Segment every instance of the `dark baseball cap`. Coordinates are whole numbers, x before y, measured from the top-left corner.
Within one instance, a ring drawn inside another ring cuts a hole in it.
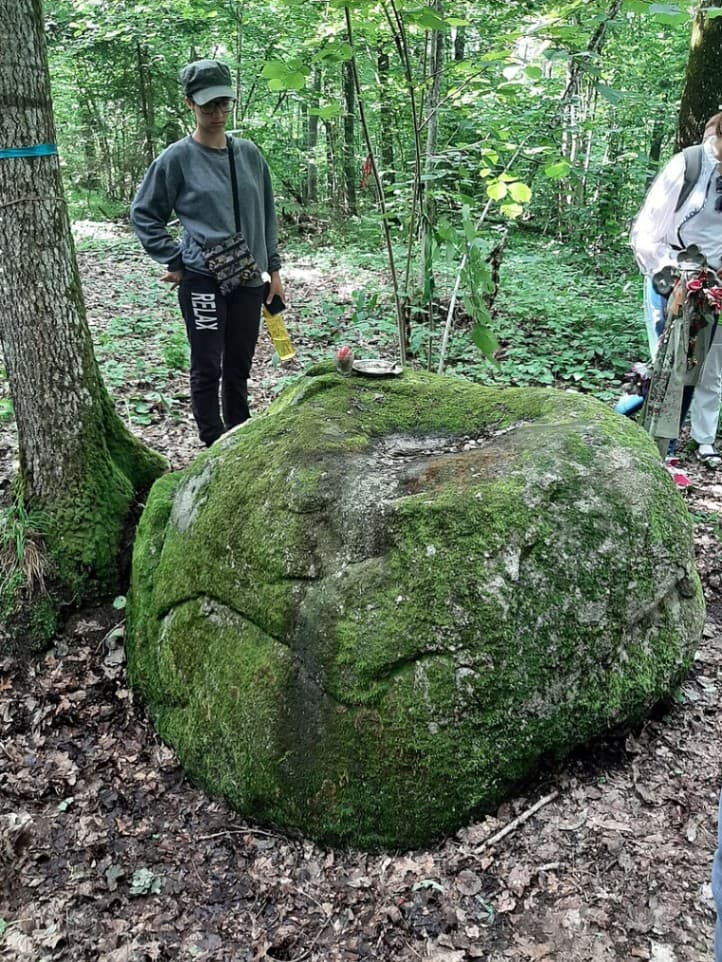
[[[221,62],[203,59],[192,63],[184,67],[179,73],[179,80],[183,87],[185,95],[199,105],[203,105],[212,100],[223,98],[235,99],[235,94],[232,86],[230,70],[226,65]]]

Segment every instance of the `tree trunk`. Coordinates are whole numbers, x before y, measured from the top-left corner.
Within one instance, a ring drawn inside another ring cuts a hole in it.
[[[102,384],[86,319],[57,155],[37,145],[54,145],[55,134],[40,0],[0,0],[5,41],[0,49],[0,149],[13,148],[18,154],[0,158],[0,246],[3,256],[0,272],[0,338],[14,406],[20,446],[20,477],[15,492],[23,510],[42,513],[47,567],[54,604],[77,602],[118,589],[119,554],[128,518],[137,498],[164,469],[163,458],[141,445],[125,428]],[[8,602],[0,597],[0,614],[8,615]]]
[[[307,115],[306,142],[306,149],[307,165],[305,191],[305,198],[308,204],[315,206],[318,202],[318,169],[316,157],[319,136],[319,117],[316,113]],[[317,66],[314,71],[313,86],[314,94],[312,104],[316,110],[320,104],[322,85],[321,69]]]
[[[428,95],[426,115],[426,139],[424,159],[424,173],[429,176],[434,170],[438,130],[438,110],[441,92],[441,77],[443,65],[444,39],[442,32],[438,30],[431,30],[428,39],[429,47],[428,70],[431,81]],[[429,328],[429,350],[433,331],[433,307],[432,302],[434,286],[433,267],[431,252],[431,240],[436,223],[437,215],[434,190],[428,183],[423,193],[420,227],[420,246],[421,254],[419,272],[419,284],[428,314]],[[439,17],[443,17],[443,0],[429,0],[429,6]]]
[[[353,74],[349,61],[345,61],[343,65],[343,83],[345,112],[344,117],[344,179],[346,206],[346,212],[351,215],[356,214],[357,204],[357,192],[356,188],[358,173],[355,146],[355,98]]]
[[[706,121],[721,109],[722,85],[718,75],[720,59],[722,52],[722,17],[708,18],[705,13],[706,8],[718,6],[717,0],[704,0],[697,12],[693,26],[684,87],[681,100],[675,150],[680,151],[685,147],[701,141]]]
[[[396,115],[390,97],[390,60],[388,52],[383,48],[381,40],[379,39],[377,51],[377,72],[380,91],[380,105],[379,109],[381,136],[381,163],[383,173],[382,177],[384,185],[392,185],[395,181],[395,171],[393,145],[393,134],[396,129]]]
[[[140,41],[136,41],[136,56],[138,72],[138,86],[143,124],[143,140],[146,165],[150,165],[155,157],[154,138],[154,110],[152,86],[148,64],[148,50],[141,45]]]
[[[466,28],[463,26],[458,26],[454,36],[454,58],[455,62],[460,63],[465,59],[466,51]]]
[[[668,131],[663,119],[659,118],[655,118],[650,139],[650,144],[648,154],[648,164],[645,182],[645,194],[659,171],[663,144]]]
[[[328,120],[324,122],[326,149],[326,188],[327,202],[335,214],[340,214],[342,207],[341,200],[340,177],[338,157],[338,134],[336,120]]]

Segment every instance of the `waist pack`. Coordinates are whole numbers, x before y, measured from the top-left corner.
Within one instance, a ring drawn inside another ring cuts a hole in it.
[[[215,245],[206,247],[201,252],[206,265],[219,285],[222,294],[227,295],[238,287],[260,279],[260,272],[242,233],[238,232]]]

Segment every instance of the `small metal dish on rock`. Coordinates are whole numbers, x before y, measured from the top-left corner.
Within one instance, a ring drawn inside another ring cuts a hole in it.
[[[353,372],[360,375],[370,377],[390,377],[399,375],[402,371],[401,365],[397,362],[389,361],[381,359],[360,359],[354,361],[352,367]]]

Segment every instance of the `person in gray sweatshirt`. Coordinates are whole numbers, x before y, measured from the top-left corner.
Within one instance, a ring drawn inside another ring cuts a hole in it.
[[[258,337],[261,305],[283,295],[277,239],[277,225],[270,171],[259,149],[249,140],[226,137],[225,126],[235,98],[228,66],[215,60],[199,60],[184,67],[179,74],[187,105],[194,115],[195,128],[191,134],[166,148],[148,168],[131,205],[130,222],[146,253],[168,268],[160,280],[176,287],[191,349],[191,402],[201,441],[209,446],[226,430],[250,418],[247,383]],[[257,268],[250,280],[224,295],[202,252],[236,234],[229,151],[230,145],[235,163],[236,192],[242,232]],[[175,211],[183,229],[180,243],[173,239],[166,226]],[[265,283],[262,274],[271,276]]]

